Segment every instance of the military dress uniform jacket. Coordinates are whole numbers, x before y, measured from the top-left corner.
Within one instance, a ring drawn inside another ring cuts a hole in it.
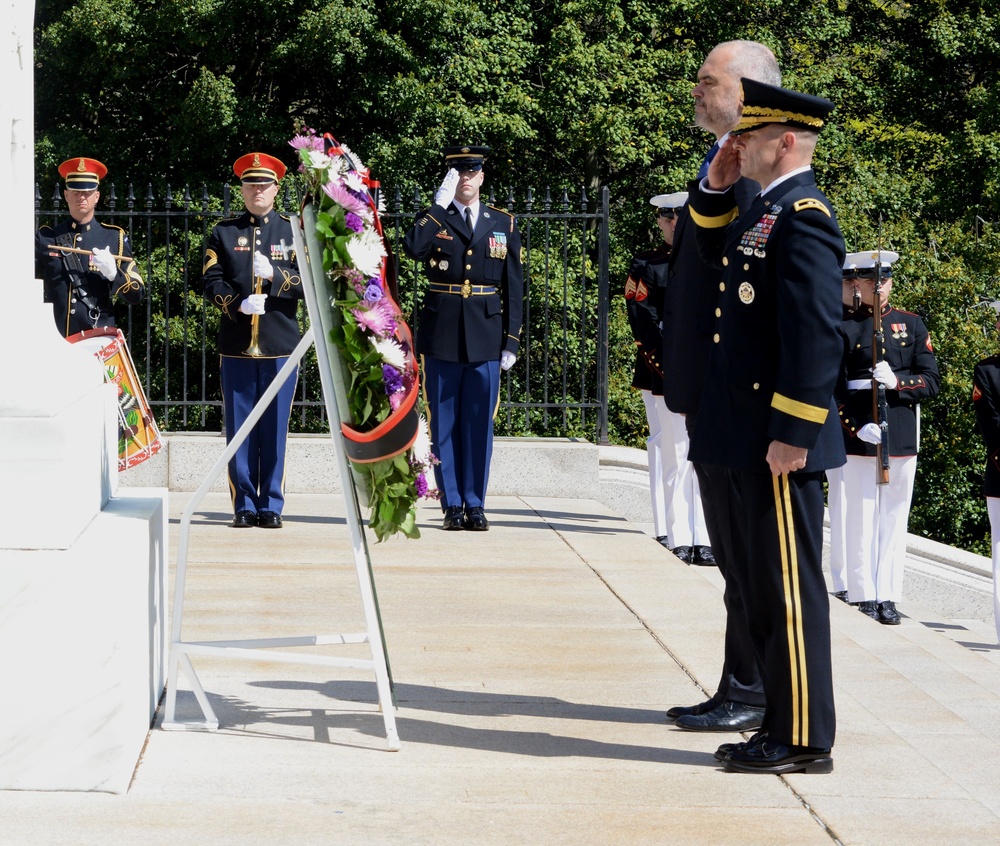
[[[517,354],[522,320],[523,296],[523,276],[520,235],[513,215],[481,204],[474,234],[453,204],[446,209],[435,204],[421,214],[403,239],[403,249],[410,258],[424,262],[429,285],[417,323],[416,348],[419,354],[450,362],[482,362],[499,360],[502,350]]]
[[[974,368],[972,397],[979,430],[986,446],[987,458],[984,485],[984,494],[988,497],[1000,497],[1000,355],[994,355],[978,363]]]
[[[288,356],[301,338],[297,315],[298,303],[304,296],[292,240],[291,223],[287,217],[273,211],[260,218],[246,211],[238,217],[221,221],[212,231],[206,252],[202,278],[205,298],[222,311],[218,340],[219,353],[224,356],[242,357],[251,344],[252,317],[239,311],[239,306],[249,295],[256,293],[253,266],[254,251],[260,251],[271,263],[274,271],[272,280],[263,280],[261,293],[267,294],[264,313],[258,319],[258,344],[264,358]]]
[[[656,248],[639,253],[632,259],[625,287],[626,308],[630,326],[637,348],[632,384],[634,388],[648,391],[657,396],[663,396],[662,352],[663,340],[661,327],[663,295],[671,248],[664,242]]]
[[[770,472],[765,456],[772,440],[808,449],[806,473],[842,466],[846,459],[833,395],[841,365],[842,267],[845,256],[844,241],[828,199],[817,189],[811,169],[792,176],[752,202],[747,211],[739,216],[733,187],[721,194],[696,189],[689,200],[703,258],[723,268],[711,357],[689,459],[745,471]]]
[[[697,413],[715,333],[715,313],[722,274],[719,268],[706,263],[699,252],[695,224],[690,217],[689,204],[684,204],[676,223],[663,304],[663,345],[664,397],[669,410],[690,416],[689,429]],[[746,210],[760,189],[758,183],[742,177],[733,187],[738,209]],[[688,186],[689,196],[697,191],[697,180]]]
[[[120,297],[130,304],[138,304],[145,294],[145,286],[131,254],[128,238],[121,227],[101,223],[95,219],[86,224],[80,224],[71,219],[53,227],[41,226],[36,235],[36,276],[44,281],[44,301],[52,304],[57,327],[64,337],[97,327],[115,326],[113,298]],[[112,254],[127,257],[116,262],[118,274],[111,280],[107,280],[86,255],[56,250],[57,245],[92,251],[96,248],[109,248]]]
[[[899,380],[897,390],[886,389],[889,454],[893,456],[916,455],[918,450],[918,406],[921,401],[936,396],[940,386],[940,378],[928,331],[919,315],[892,308],[886,304],[881,318],[884,335],[883,356]],[[842,328],[844,339],[844,355],[843,372],[837,388],[838,408],[847,454],[861,456],[876,456],[876,447],[857,438],[857,430],[873,420],[873,389],[849,390],[847,382],[857,380],[871,380],[873,332],[871,307],[863,305],[857,311],[845,307]]]

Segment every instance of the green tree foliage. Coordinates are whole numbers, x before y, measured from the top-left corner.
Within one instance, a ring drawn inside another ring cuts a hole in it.
[[[264,5],[243,0],[40,0],[36,4],[36,167],[41,182],[69,155],[92,154],[108,163],[118,184],[212,184],[231,179],[230,162],[248,148],[264,148],[295,161],[285,143],[297,122],[332,132],[360,154],[383,184],[426,195],[440,178],[439,146],[458,141],[489,143],[495,150],[489,174],[498,198],[533,187],[586,192],[592,206],[605,186],[611,197],[611,434],[617,442],[641,445],[646,433],[641,403],[629,384],[632,347],[620,292],[631,255],[656,243],[647,197],[683,189],[711,140],[693,126],[690,89],[706,52],[718,41],[746,37],[767,43],[778,56],[788,86],[830,97],[837,105],[833,122],[823,133],[816,160],[818,178],[837,210],[850,251],[882,245],[900,252],[893,302],[926,317],[944,378],[940,397],[923,405],[923,448],[910,528],[943,541],[985,551],[988,532],[979,486],[983,458],[970,406],[970,367],[996,347],[992,322],[976,304],[980,295],[1000,296],[1000,243],[992,225],[1000,209],[1000,10],[992,0],[747,0],[737,8],[716,0],[553,0],[534,4],[521,0],[276,0]],[[597,350],[570,348],[567,354],[593,357]]]

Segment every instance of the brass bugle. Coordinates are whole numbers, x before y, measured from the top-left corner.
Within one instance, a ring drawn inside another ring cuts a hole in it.
[[[52,244],[51,246],[62,251],[85,255],[93,255],[93,250],[84,249]],[[112,258],[118,261],[134,261],[132,257],[123,255],[111,254]]]
[[[259,357],[263,355],[259,343],[259,319],[260,315],[255,314],[251,316],[251,339],[249,347],[244,352],[244,354],[253,357]],[[262,294],[262,277],[255,276],[254,292],[257,294]]]

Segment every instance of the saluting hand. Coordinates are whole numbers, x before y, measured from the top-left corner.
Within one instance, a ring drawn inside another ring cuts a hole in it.
[[[706,179],[707,187],[714,191],[724,191],[739,180],[742,174],[739,154],[733,145],[734,137],[730,135],[720,147],[718,152],[710,164]]]
[[[459,172],[454,168],[450,168],[446,174],[439,188],[435,194],[435,203],[445,208],[449,206],[454,199],[459,180]]]

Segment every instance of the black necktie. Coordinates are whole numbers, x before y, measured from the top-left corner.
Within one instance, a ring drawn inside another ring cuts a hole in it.
[[[473,224],[473,220],[472,215],[471,208],[467,207],[465,209],[465,219],[469,229],[470,233],[474,231]]]

